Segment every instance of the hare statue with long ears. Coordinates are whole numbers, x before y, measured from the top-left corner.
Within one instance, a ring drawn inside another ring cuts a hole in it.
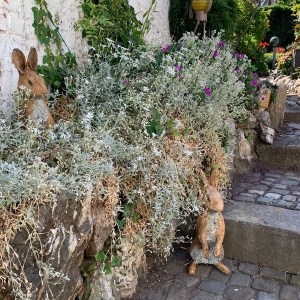
[[[230,274],[229,270],[221,261],[224,257],[223,241],[225,233],[225,223],[221,212],[223,211],[224,203],[221,195],[217,188],[217,168],[213,168],[211,174],[209,183],[204,172],[201,169],[201,175],[207,194],[207,198],[204,204],[204,210],[198,215],[196,229],[196,235],[190,247],[190,254],[193,260],[189,267],[189,275],[195,275],[197,264],[212,264],[224,274]]]
[[[25,106],[25,118],[34,121],[39,121],[47,127],[52,126],[54,123],[53,119],[46,102],[47,89],[43,78],[36,73],[38,65],[38,59],[37,52],[35,48],[31,48],[28,56],[27,61],[22,51],[18,49],[14,49],[12,53],[12,61],[19,73],[18,87],[24,87],[30,90],[30,98],[28,102]]]

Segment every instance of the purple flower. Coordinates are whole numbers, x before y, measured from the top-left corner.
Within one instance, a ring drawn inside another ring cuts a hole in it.
[[[255,78],[257,78],[257,74],[253,72],[252,71],[252,76]]]
[[[264,101],[265,99],[265,97],[263,97],[262,96],[261,101]]]
[[[127,80],[128,79],[124,80],[123,84],[124,82],[124,85],[126,85],[130,82]]]
[[[257,89],[259,90],[261,88],[261,84],[257,84]]]
[[[175,68],[177,71],[181,71],[182,70],[182,66],[178,65],[176,65]]]
[[[217,50],[215,50],[213,54],[213,57],[217,57],[219,55],[219,51]]]
[[[184,77],[183,75],[179,75],[178,78],[179,81],[181,81],[185,78]]]
[[[237,53],[234,54],[236,58],[239,58],[239,53],[235,52]]]
[[[211,89],[207,87],[204,89],[205,94],[209,96],[210,94],[211,96]]]
[[[167,51],[168,53],[168,50],[172,47],[168,44],[164,47],[162,47],[162,51],[166,53]]]
[[[253,79],[251,82],[251,84],[252,86],[256,86],[257,85],[257,81]]]
[[[245,54],[244,53],[240,53],[239,55],[241,59],[242,57],[242,60],[245,56]]]
[[[222,41],[221,40],[218,44],[219,49],[220,48],[223,48],[225,45],[226,44]]]

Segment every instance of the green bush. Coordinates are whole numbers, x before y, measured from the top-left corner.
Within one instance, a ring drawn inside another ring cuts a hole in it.
[[[276,36],[279,38],[279,46],[283,47],[285,48],[293,43],[295,38],[294,33],[294,18],[292,15],[292,9],[286,6],[277,4],[270,6],[264,7],[264,10],[268,13],[269,25],[269,30],[263,40],[267,42],[270,42],[271,37]],[[270,52],[273,49],[269,49]]]

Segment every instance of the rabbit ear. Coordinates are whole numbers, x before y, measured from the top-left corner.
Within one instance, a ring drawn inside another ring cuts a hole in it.
[[[204,184],[204,185],[209,186],[209,183],[207,179],[206,175],[203,171],[202,169],[200,170],[201,174],[202,180]]]
[[[210,178],[210,185],[214,188],[218,187],[217,186],[217,171],[218,171],[216,166],[213,163],[213,165]]]
[[[36,49],[33,46],[30,50],[27,61],[28,66],[32,71],[36,72],[38,65],[38,57]]]
[[[25,56],[22,51],[16,48],[17,49],[13,49],[12,56],[12,61],[16,68],[19,72],[20,74],[24,74],[25,73],[26,65],[26,61]]]

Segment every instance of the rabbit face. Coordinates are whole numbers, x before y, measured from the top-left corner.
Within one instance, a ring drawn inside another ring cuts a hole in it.
[[[33,71],[28,68],[24,74],[23,76],[21,73],[18,82],[18,86],[24,86],[31,91],[31,97],[38,96],[46,96],[47,92],[47,90],[46,86],[42,77],[38,75]]]
[[[223,211],[224,207],[224,203],[221,194],[216,190],[211,190],[208,194],[208,198],[204,205],[207,210],[215,212],[219,212]]]
[[[47,89],[43,78],[36,73],[37,67],[38,66],[37,61],[37,53],[35,48],[31,48],[28,56],[27,61],[22,51],[18,49],[14,49],[12,53],[12,61],[19,73],[18,87],[23,86],[31,91],[31,97],[38,96],[45,96],[47,93]]]

